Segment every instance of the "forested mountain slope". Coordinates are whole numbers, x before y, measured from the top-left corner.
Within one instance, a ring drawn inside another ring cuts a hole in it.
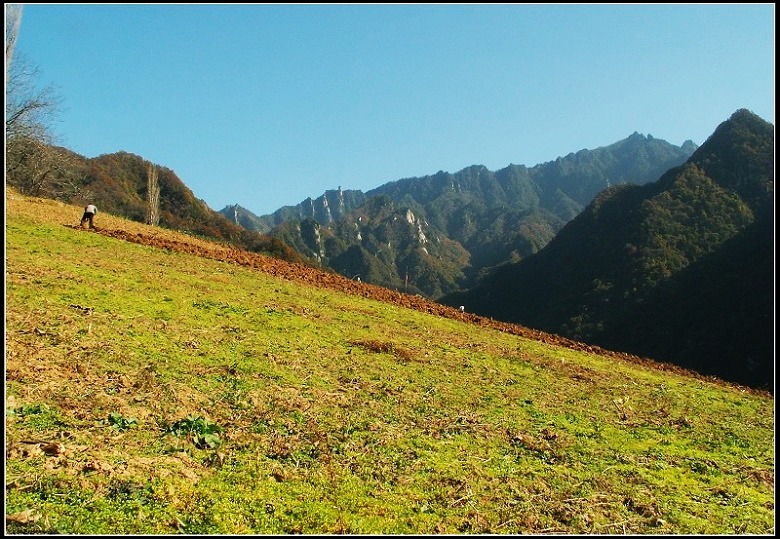
[[[656,182],[642,186],[623,186],[605,190],[538,254],[494,272],[471,291],[441,299],[449,305],[465,304],[476,313],[533,327],[583,341],[643,354],[757,387],[773,387],[773,304],[774,230],[773,226],[774,126],[746,110],[736,111],[682,166],[671,170]]]
[[[270,254],[287,260],[304,261],[297,253],[279,240],[235,224],[200,200],[171,169],[148,161],[140,156],[122,151],[91,158],[84,157],[65,148],[51,147],[58,159],[31,163],[23,174],[18,170],[6,175],[6,183],[27,195],[52,199],[83,206],[87,203],[94,203],[102,213],[109,213],[143,223],[150,223],[150,177],[154,178],[158,193],[156,208],[158,226],[224,242],[239,248]],[[74,222],[81,218],[74,214]]]

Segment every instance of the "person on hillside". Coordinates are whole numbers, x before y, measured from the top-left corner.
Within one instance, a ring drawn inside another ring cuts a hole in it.
[[[84,213],[81,220],[80,225],[82,227],[84,226],[85,222],[89,222],[89,229],[95,229],[94,222],[94,218],[97,212],[96,206],[92,204],[88,204],[84,209]]]

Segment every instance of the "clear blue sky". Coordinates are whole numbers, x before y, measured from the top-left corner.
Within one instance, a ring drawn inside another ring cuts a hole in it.
[[[173,170],[197,197],[216,210],[237,202],[259,216],[336,188],[368,190],[394,180],[444,171],[455,172],[475,163],[496,171],[510,164],[537,165],[580,150],[607,146],[637,132],[680,145],[689,138],[699,145],[738,108],[747,108],[774,125],[775,79],[774,4],[477,5],[441,4],[225,4],[56,5],[26,4],[24,8],[16,51],[39,69],[40,84],[54,86],[64,105],[54,128],[59,144],[89,158],[125,150]]]

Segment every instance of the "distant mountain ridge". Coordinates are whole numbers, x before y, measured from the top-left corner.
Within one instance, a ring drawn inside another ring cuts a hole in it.
[[[451,294],[440,300],[447,305],[465,304],[473,312],[608,348],[647,356],[754,387],[774,389],[773,319],[774,231],[774,127],[744,108],[717,127],[712,136],[681,166],[669,170],[655,182],[641,186],[618,186],[602,191],[584,211],[565,226],[553,240],[535,255],[497,270],[468,292]]]
[[[270,215],[260,217],[237,205],[227,207],[219,212],[244,227],[268,233],[294,247],[302,256],[345,275],[359,275],[373,283],[435,298],[470,286],[492,267],[529,256],[545,245],[602,190],[610,186],[631,183],[642,184],[656,180],[665,171],[684,162],[696,149],[694,142],[686,141],[681,147],[636,132],[617,143],[592,150],[582,150],[537,166],[511,165],[493,173],[482,165],[473,165],[453,174],[441,171],[431,176],[407,178],[387,183],[365,193],[354,190],[329,190],[315,200],[310,198],[295,206],[284,207]],[[372,211],[380,206],[386,209],[380,216]],[[410,231],[408,221],[410,212],[415,223]],[[379,198],[385,202],[367,204]]]
[[[645,183],[644,178],[657,179],[662,173],[692,155],[698,146],[688,139],[679,148],[659,139],[634,132],[631,136],[611,145],[591,150],[584,149],[528,169],[522,165],[510,165],[495,173],[500,177],[510,175],[513,169],[527,170],[534,182],[539,183],[546,195],[546,203],[554,207],[557,203],[556,196],[571,198],[578,205],[583,207],[600,191],[613,184],[628,183]],[[327,190],[316,199],[308,198],[297,205],[283,207],[270,214],[259,216],[239,204],[225,206],[220,212],[233,222],[251,230],[270,232],[274,227],[291,220],[313,219],[322,224],[330,223],[359,207],[371,197],[384,194],[399,202],[408,194],[419,204],[431,203],[431,194],[426,192],[425,182],[438,181],[444,185],[466,175],[471,171],[486,169],[480,165],[473,165],[453,174],[440,171],[433,176],[413,177],[389,182],[366,192],[358,190]],[[579,211],[565,205],[555,212],[568,220]],[[607,165],[592,162],[615,160]]]

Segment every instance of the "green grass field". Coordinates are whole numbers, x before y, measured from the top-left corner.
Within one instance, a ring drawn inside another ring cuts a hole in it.
[[[771,395],[546,344],[467,323],[282,279],[251,268],[128,242],[73,228],[81,209],[50,201],[30,200],[6,190],[6,532],[13,534],[704,534],[774,534],[774,403]],[[146,226],[99,214],[97,225],[138,231]]]

